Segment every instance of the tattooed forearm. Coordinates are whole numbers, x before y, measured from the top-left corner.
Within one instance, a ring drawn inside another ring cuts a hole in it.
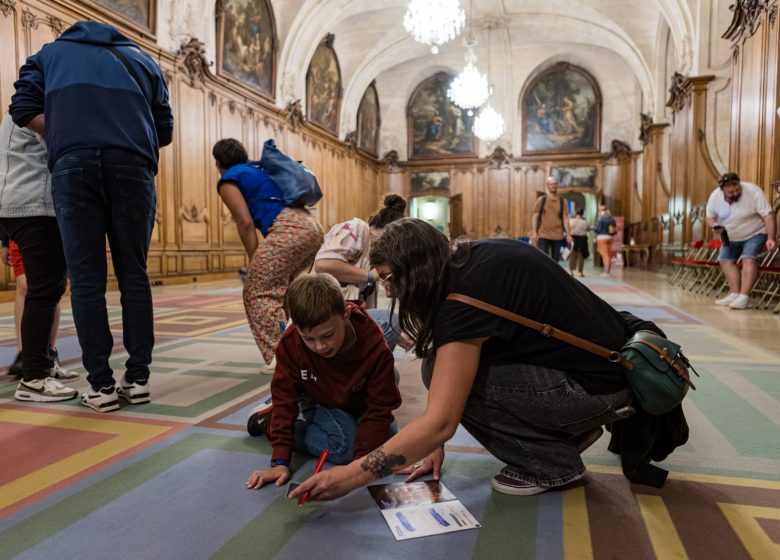
[[[386,455],[381,445],[380,447],[367,455],[361,464],[361,468],[365,471],[370,472],[376,478],[382,478],[393,473],[395,468],[402,466],[406,463],[405,457],[401,455]]]

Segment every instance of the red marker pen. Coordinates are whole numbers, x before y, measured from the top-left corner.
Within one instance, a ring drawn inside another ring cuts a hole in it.
[[[326,449],[322,451],[315,468],[314,474],[320,473],[322,469],[329,453],[330,452]],[[303,506],[309,496],[309,491],[306,491],[299,500],[298,505]]]

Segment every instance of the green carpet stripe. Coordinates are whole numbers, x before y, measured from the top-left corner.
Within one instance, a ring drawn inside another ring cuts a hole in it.
[[[697,390],[690,396],[710,421],[741,455],[768,458],[780,458],[780,446],[766,444],[777,440],[778,427],[730,388],[708,373],[706,369],[701,369],[702,378],[697,385]]]
[[[756,386],[773,398],[776,402],[780,403],[780,376],[778,376],[778,368],[774,368],[773,372],[760,372],[752,370],[737,370],[737,373]]]
[[[95,484],[23,521],[4,532],[0,541],[0,558],[10,558],[32,547],[87,515],[113,501],[203,449],[212,448],[234,451],[257,453],[257,449],[247,444],[244,438],[224,437],[200,433],[191,435],[163,450],[146,458],[138,463]]]
[[[479,559],[498,559],[503,558],[532,559],[536,558],[536,549],[538,506],[538,496],[525,496],[521,498],[501,494],[491,491],[481,522],[478,539],[472,558]]]

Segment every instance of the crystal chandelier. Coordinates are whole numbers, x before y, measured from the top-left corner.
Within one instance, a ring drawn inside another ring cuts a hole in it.
[[[434,54],[438,53],[438,47],[456,37],[464,27],[465,19],[465,12],[460,8],[458,0],[410,0],[403,22],[404,27],[412,36],[415,41],[432,46],[430,51]]]
[[[475,119],[473,129],[474,133],[479,139],[490,143],[503,135],[505,128],[504,118],[489,104],[481,110],[479,114]],[[488,75],[491,75],[491,44],[490,40],[492,32],[492,25],[488,29]],[[489,90],[492,96],[492,86]]]
[[[473,115],[473,110],[482,105],[486,102],[490,94],[488,81],[485,75],[479,72],[475,65],[476,59],[472,46],[469,46],[465,59],[467,63],[464,69],[453,81],[447,93],[450,100],[458,106],[468,110],[469,116]]]
[[[474,124],[474,134],[483,141],[491,142],[497,139],[503,135],[505,128],[505,124],[501,115],[489,104],[483,108],[475,119]]]

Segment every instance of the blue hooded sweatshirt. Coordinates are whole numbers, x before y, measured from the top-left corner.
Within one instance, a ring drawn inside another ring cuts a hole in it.
[[[95,22],[78,22],[69,28],[54,42],[45,45],[21,67],[9,110],[13,120],[19,126],[24,127],[38,114],[44,113],[49,169],[62,156],[72,150],[87,148],[116,148],[128,150],[145,157],[156,173],[160,147],[172,143],[173,115],[169,104],[167,87],[159,66],[134,43],[109,25]],[[111,46],[124,55],[138,77],[138,83],[119,59],[106,46]]]

